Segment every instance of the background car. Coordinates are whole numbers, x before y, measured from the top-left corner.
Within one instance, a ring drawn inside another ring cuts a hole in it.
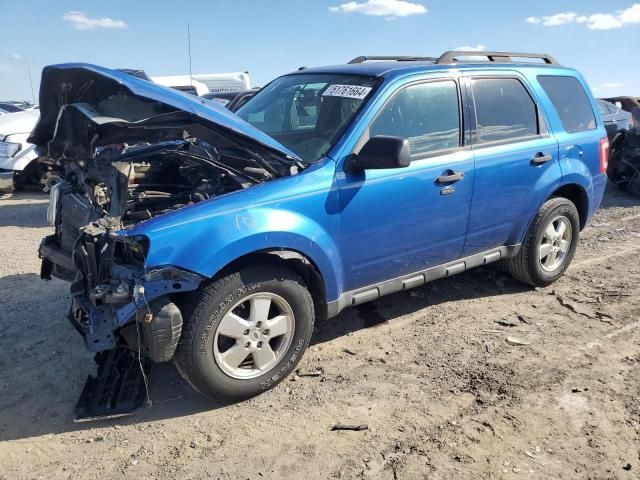
[[[231,111],[234,112],[242,106],[259,91],[259,87],[254,89],[229,92],[221,92],[209,93],[202,95],[203,98],[214,101],[225,107]]]
[[[43,170],[37,161],[38,155],[35,150],[35,146],[27,142],[27,138],[36,124],[40,115],[38,109],[30,109],[0,116],[0,192],[4,193],[12,191],[17,184],[21,184],[26,180],[32,181],[36,184],[40,184],[41,180],[46,184],[48,168]]]
[[[1,108],[7,112],[10,113],[20,112],[24,110],[24,109],[12,102],[0,102],[0,108]]]
[[[622,130],[630,130],[632,123],[632,115],[613,104],[607,101],[598,98],[598,107],[606,129],[609,140],[612,141],[618,132]]]
[[[640,97],[624,96],[614,97],[604,98],[604,100],[613,104],[625,111],[631,113],[634,108],[640,107]]]

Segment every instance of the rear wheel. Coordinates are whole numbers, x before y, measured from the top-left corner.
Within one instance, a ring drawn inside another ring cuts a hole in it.
[[[312,298],[302,280],[293,272],[279,266],[249,267],[221,278],[202,289],[183,309],[186,322],[175,358],[179,371],[195,389],[208,396],[224,400],[241,400],[258,394],[273,387],[288,375],[297,365],[309,343],[313,329],[314,309]]]
[[[564,198],[552,198],[545,203],[539,211],[526,234],[525,239],[517,255],[508,261],[507,267],[514,278],[534,286],[544,287],[554,282],[563,275],[572,260],[578,243],[580,226],[579,215],[575,206],[572,202]]]

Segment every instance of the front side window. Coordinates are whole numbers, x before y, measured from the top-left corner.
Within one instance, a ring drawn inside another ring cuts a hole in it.
[[[386,103],[381,112],[369,128],[369,137],[381,135],[401,137],[409,140],[411,155],[415,158],[436,151],[454,148],[460,146],[460,121],[458,91],[456,83],[452,81],[439,81],[414,85],[404,88],[397,93]]]
[[[244,120],[268,134],[295,153],[306,162],[312,162],[321,158],[335,143],[359,111],[377,83],[373,78],[355,75],[326,74],[296,74],[278,78],[260,91],[235,113]]]
[[[475,136],[477,144],[496,142],[537,135],[539,131],[536,105],[526,89],[520,81],[514,78],[475,78],[471,81],[476,117],[476,125]]]
[[[538,80],[549,97],[555,108],[562,123],[564,130],[570,133],[573,133],[595,129],[596,127],[596,119],[589,98],[581,84],[576,78],[568,76],[538,76]]]

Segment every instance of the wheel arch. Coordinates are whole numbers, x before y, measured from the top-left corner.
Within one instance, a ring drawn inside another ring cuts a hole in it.
[[[575,183],[569,183],[559,187],[551,193],[551,194],[545,201],[545,202],[552,198],[557,197],[565,198],[573,203],[578,211],[580,223],[580,228],[581,230],[585,228],[587,221],[589,209],[589,198],[586,190],[582,185]]]
[[[570,182],[561,185],[557,185],[539,204],[536,209],[532,213],[524,229],[518,233],[519,242],[522,243],[525,237],[542,206],[548,201],[553,198],[565,198],[570,201],[575,205],[578,212],[580,224],[580,230],[584,229],[589,218],[589,199],[587,191],[583,185],[574,182]]]
[[[302,278],[310,292],[314,302],[314,306],[317,319],[321,320],[327,318],[327,294],[325,282],[320,269],[316,263],[308,256],[301,252],[293,249],[281,248],[267,248],[247,253],[229,262],[220,269],[214,278],[220,277],[239,270],[247,266],[260,265],[281,265],[286,267],[298,274]]]

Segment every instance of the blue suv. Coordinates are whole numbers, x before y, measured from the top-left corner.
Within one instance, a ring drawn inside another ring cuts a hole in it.
[[[597,106],[582,76],[549,56],[518,53],[451,51],[437,58],[403,57],[360,57],[344,65],[303,69],[273,80],[235,113],[202,100],[114,70],[86,64],[48,66],[43,72],[40,100],[41,117],[29,140],[65,172],[51,191],[48,217],[56,232],[41,242],[42,278],[55,276],[72,282],[70,319],[92,351],[103,352],[126,348],[156,362],[174,360],[183,376],[202,394],[232,400],[250,397],[276,385],[296,367],[311,339],[314,322],[337,315],[343,309],[493,262],[501,262],[518,280],[541,288],[556,281],[572,262],[580,232],[600,205],[606,182],[608,140]]]

